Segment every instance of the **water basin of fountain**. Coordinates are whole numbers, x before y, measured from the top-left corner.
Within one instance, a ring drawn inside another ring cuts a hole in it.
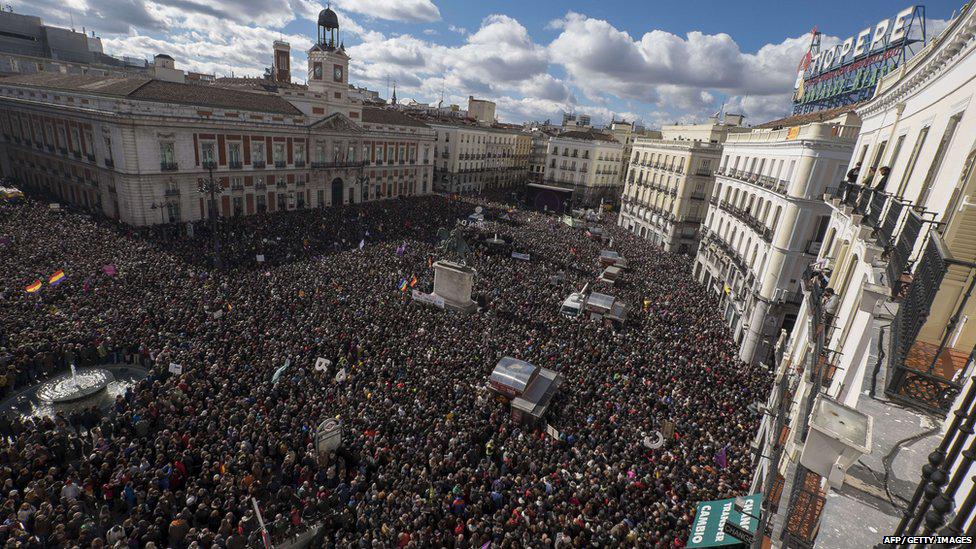
[[[108,370],[100,368],[85,368],[76,371],[72,366],[72,372],[57,376],[43,383],[38,387],[36,395],[39,400],[50,404],[63,404],[73,402],[90,397],[104,390],[115,379],[112,373]]]

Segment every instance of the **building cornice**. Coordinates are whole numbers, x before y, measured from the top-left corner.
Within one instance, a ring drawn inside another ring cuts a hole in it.
[[[258,128],[264,132],[297,133],[306,133],[312,136],[319,135],[332,135],[346,137],[357,137],[365,139],[375,136],[394,139],[417,138],[424,141],[433,141],[434,134],[430,130],[422,129],[415,133],[398,133],[364,128],[365,132],[343,132],[338,130],[325,128],[320,130],[312,127],[313,123],[298,125],[275,121],[188,117],[119,111],[49,103],[35,100],[0,96],[0,106],[7,102],[23,107],[31,107],[41,111],[57,108],[66,115],[89,119],[93,121],[107,121],[130,126],[161,127],[172,127],[188,129],[213,128],[225,128],[229,131],[245,132]]]
[[[976,46],[973,36],[976,31],[976,2],[969,2],[965,12],[956,17],[942,34],[933,38],[925,48],[905,63],[895,72],[881,79],[877,86],[875,96],[865,104],[857,109],[857,113],[863,118],[873,116],[890,109],[909,98],[934,82],[973,51]]]

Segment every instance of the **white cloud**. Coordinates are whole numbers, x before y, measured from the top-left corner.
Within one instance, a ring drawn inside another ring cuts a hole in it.
[[[527,30],[516,20],[504,15],[491,15],[484,19],[479,29],[467,37],[464,43],[458,46],[445,46],[429,40],[407,35],[400,35],[378,39],[364,38],[363,42],[347,49],[352,59],[350,72],[353,78],[375,85],[384,85],[388,78],[398,81],[398,87],[413,95],[431,98],[437,96],[442,88],[465,94],[499,96],[508,91],[516,91],[524,85],[531,88],[534,84],[550,98],[567,98],[569,89],[547,74],[548,64],[546,48],[532,41]]]
[[[725,102],[725,111],[729,113],[744,114],[748,124],[755,125],[789,116],[791,112],[792,104],[791,95],[768,95],[732,96]]]
[[[448,26],[448,28],[451,32],[454,32],[461,35],[465,35],[468,33],[467,28],[460,26],[456,26],[452,24]]]
[[[437,6],[430,0],[334,0],[336,9],[364,15],[368,17],[390,20],[413,22],[433,22],[441,19],[441,15]]]
[[[589,98],[607,94],[672,108],[702,112],[714,106],[716,92],[753,98],[746,103],[757,106],[774,104],[791,93],[798,63],[808,48],[809,36],[788,38],[779,43],[765,45],[754,53],[742,52],[731,36],[723,33],[711,35],[693,31],[683,37],[660,30],[650,30],[637,39],[606,21],[571,12],[563,18],[550,22],[549,27],[562,31],[549,46],[550,60],[566,69],[570,82],[579,87]],[[837,39],[825,36],[823,44],[828,45]],[[759,99],[769,95],[775,99]]]

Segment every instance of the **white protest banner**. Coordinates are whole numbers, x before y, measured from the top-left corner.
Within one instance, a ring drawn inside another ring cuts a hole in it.
[[[170,362],[169,367],[169,372],[175,375],[181,375],[182,373],[182,365]]]
[[[530,255],[528,254],[516,252],[512,252],[510,257],[521,260],[528,261],[530,260]]]
[[[258,263],[262,263],[265,261],[265,257],[263,254],[260,254],[256,255],[256,260]]]
[[[426,294],[415,289],[411,291],[412,299],[422,303],[433,305],[442,309],[446,306],[443,298],[435,294]]]
[[[331,361],[324,358],[320,357],[316,360],[314,370],[317,371],[327,371],[330,365],[331,365]]]
[[[558,430],[557,430],[552,426],[547,424],[545,432],[550,436],[556,439],[560,439],[560,434]]]

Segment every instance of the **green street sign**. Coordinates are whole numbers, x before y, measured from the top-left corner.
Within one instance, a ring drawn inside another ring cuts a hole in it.
[[[726,522],[730,522],[749,532],[755,532],[758,526],[758,518],[760,511],[762,494],[758,493],[744,497],[743,514],[734,509],[734,498],[720,500],[700,502],[697,507],[697,511],[686,546],[688,548],[718,547],[732,545],[743,545],[742,541],[725,533],[724,528]]]

